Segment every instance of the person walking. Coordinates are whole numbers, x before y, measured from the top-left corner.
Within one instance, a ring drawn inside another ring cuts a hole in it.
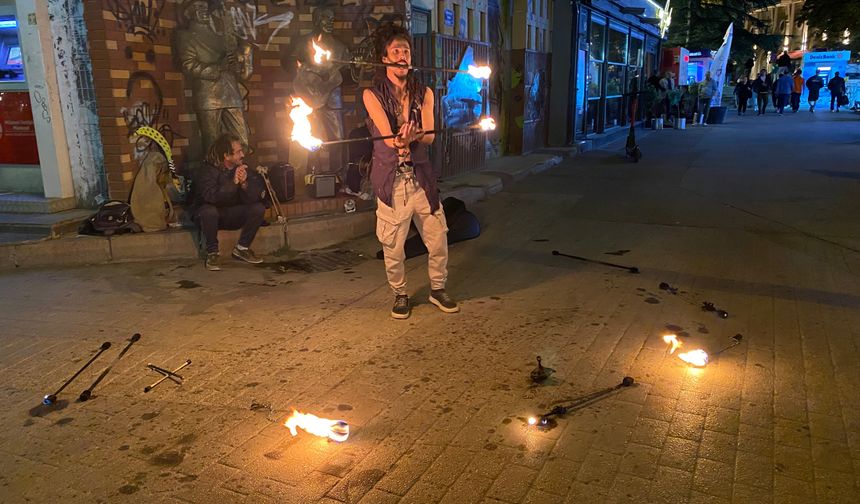
[[[751,82],[743,75],[738,81],[734,90],[734,94],[736,98],[739,116],[745,115],[748,101],[753,95]]]
[[[674,72],[668,71],[664,74],[664,78],[659,82],[662,89],[660,96],[662,103],[662,108],[667,121],[671,121],[672,113],[669,94],[675,89]]]
[[[706,126],[709,112],[711,107],[711,102],[717,90],[717,85],[716,81],[712,79],[710,71],[706,71],[704,80],[698,84],[699,86],[698,103],[701,114],[701,118],[699,122],[702,126]]]
[[[835,72],[834,77],[828,82],[827,87],[830,92],[831,96],[830,108],[831,112],[838,112],[841,105],[842,97],[846,91],[844,78],[840,77],[839,72]],[[835,110],[833,109],[835,104]]]
[[[756,93],[758,109],[757,115],[764,115],[766,111],[770,93],[771,93],[772,80],[765,69],[761,69],[757,77],[752,84],[752,90]]]
[[[814,114],[816,104],[819,99],[820,91],[824,86],[823,78],[819,76],[819,71],[816,70],[815,74],[806,80],[806,86],[809,91],[808,97],[809,111]]]
[[[800,106],[800,100],[804,85],[804,81],[801,70],[797,69],[794,73],[792,78],[793,82],[793,87],[791,95],[791,108],[794,113],[798,113]]]
[[[775,88],[776,100],[776,104],[778,115],[782,115],[785,108],[789,103],[794,84],[793,80],[789,75],[787,71],[783,71],[777,81]]]

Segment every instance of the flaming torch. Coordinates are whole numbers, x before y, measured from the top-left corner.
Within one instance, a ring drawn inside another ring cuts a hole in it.
[[[740,344],[743,337],[740,333],[732,337],[732,343],[711,355],[702,349],[695,349],[687,352],[679,353],[678,356],[681,360],[695,367],[699,368],[704,367],[708,364],[709,360],[723,352]],[[669,354],[673,354],[676,350],[682,346],[682,342],[678,341],[676,335],[671,334],[663,336],[663,341],[670,345],[669,350]]]
[[[291,104],[292,108],[288,114],[293,123],[291,135],[291,140],[296,142],[309,151],[316,151],[323,143],[321,140],[313,136],[311,132],[311,125],[308,116],[313,113],[313,109],[305,103],[303,99],[299,97],[292,97]]]
[[[331,57],[332,55],[331,51],[319,46],[316,42],[312,40],[312,44],[314,52],[313,59],[315,64],[319,65],[324,61],[331,61]]]
[[[295,135],[296,127],[294,126],[293,140],[295,140],[308,150],[315,150],[320,147],[358,142],[364,142],[391,139],[399,136],[395,134],[380,136],[373,136],[327,141],[324,142],[311,136],[309,138],[313,140],[309,146],[296,138],[306,138],[304,137]],[[479,130],[484,132],[488,131],[495,130],[496,126],[494,119],[491,117],[485,117],[477,123],[465,128],[445,128],[423,131],[424,134],[435,134],[450,131]],[[293,118],[293,112],[291,112],[289,117]],[[293,98],[294,105],[297,99]],[[304,102],[301,102],[305,107]]]
[[[318,417],[312,414],[306,414],[293,410],[292,415],[286,420],[284,424],[290,431],[293,437],[297,435],[297,428],[301,428],[307,432],[317,436],[330,439],[337,442],[343,442],[347,440],[349,436],[349,426],[346,421],[326,419]]]

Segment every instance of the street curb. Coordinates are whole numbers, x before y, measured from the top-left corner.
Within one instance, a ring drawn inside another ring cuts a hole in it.
[[[19,268],[53,266],[73,266],[120,263],[146,260],[197,259],[201,257],[199,232],[195,229],[170,229],[162,232],[128,234],[111,237],[81,236],[14,243],[0,244],[0,271],[11,271]],[[274,224],[260,228],[253,244],[254,251],[261,255],[269,255],[287,250],[302,251],[328,247],[373,233],[376,226],[375,211],[363,211],[350,214],[332,214],[288,220],[285,225]],[[455,197],[471,205],[503,190],[533,174],[541,173],[561,163],[563,156],[552,154],[533,154],[524,156],[508,156],[488,161],[488,170],[459,175],[439,183],[441,198]],[[221,255],[228,255],[238,240],[239,231],[222,231],[218,235]]]
[[[0,245],[0,271],[9,271],[22,268],[52,266],[75,266],[131,262],[147,260],[196,259],[201,257],[198,247],[199,235],[196,229],[179,229],[160,232],[127,234],[113,237],[79,236]],[[337,215],[288,221],[286,225],[272,225],[260,228],[253,245],[254,250],[261,255],[269,255],[281,251],[286,247],[292,250],[301,251],[329,246],[369,234],[375,230],[375,213],[366,211],[345,215]],[[222,230],[218,234],[221,255],[228,255],[238,240],[239,232]]]

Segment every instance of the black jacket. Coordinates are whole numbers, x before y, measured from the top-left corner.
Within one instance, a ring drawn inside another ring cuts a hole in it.
[[[762,94],[766,94],[771,93],[772,89],[773,83],[771,76],[767,74],[765,81],[763,82],[758,77],[753,81],[752,86],[752,90],[757,93]]]
[[[828,90],[833,94],[845,94],[845,83],[844,78],[840,77],[834,77],[830,79],[827,85]]]
[[[740,83],[736,85],[734,92],[736,96],[740,99],[747,99],[751,98],[753,94],[752,91],[752,86],[748,80],[746,83]]]
[[[228,207],[265,201],[265,184],[261,176],[249,168],[247,180],[247,187],[243,188],[234,183],[235,169],[228,169],[204,163],[199,170],[194,184],[195,190],[195,202],[198,207],[208,203],[217,207]]]

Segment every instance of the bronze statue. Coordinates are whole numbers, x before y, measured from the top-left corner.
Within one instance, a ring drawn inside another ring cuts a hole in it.
[[[328,6],[314,9],[313,16],[314,31],[297,39],[287,60],[283,61],[286,71],[297,69],[293,83],[293,95],[300,97],[315,111],[311,118],[315,136],[326,141],[344,138],[342,111],[343,105],[341,86],[343,79],[341,72],[342,64],[324,60],[320,65],[313,61],[314,52],[313,43],[330,52],[332,60],[348,61],[350,57],[348,47],[333,35],[334,12]],[[315,167],[322,172],[338,174],[345,170],[346,162],[342,146],[331,146],[326,149],[329,155],[327,167],[321,165],[322,160],[318,159]]]
[[[224,19],[225,34],[215,33],[211,25],[212,19],[208,2],[204,0],[186,0],[181,11],[187,23],[177,34],[177,52],[183,73],[191,82],[194,109],[201,134],[203,152],[207,152],[213,141],[223,133],[230,133],[238,137],[246,147],[249,143],[249,130],[243,114],[243,95],[240,88],[239,81],[248,79],[253,71],[250,45],[239,39],[231,30],[232,20]]]

